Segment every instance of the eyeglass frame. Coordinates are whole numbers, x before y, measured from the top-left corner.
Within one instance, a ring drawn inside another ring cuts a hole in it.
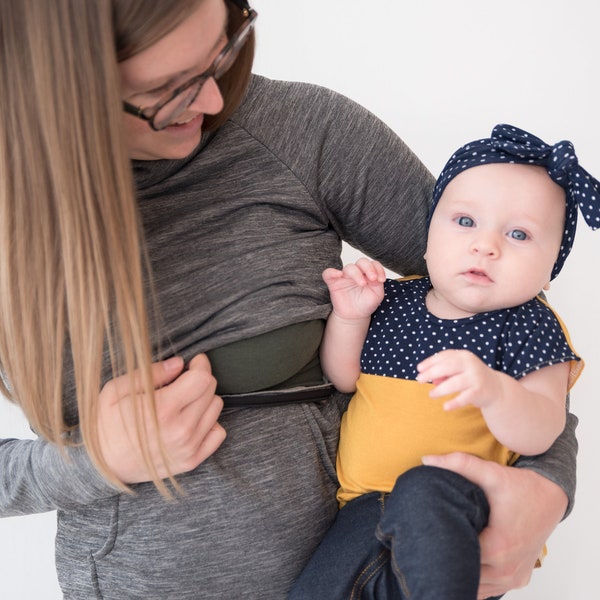
[[[177,87],[166,97],[150,107],[136,106],[124,100],[122,101],[123,110],[127,113],[148,122],[150,127],[155,131],[160,131],[168,127],[171,122],[159,128],[155,127],[154,119],[161,109],[191,87],[200,83],[198,90],[184,110],[194,102],[208,79],[214,77],[216,81],[229,70],[237,58],[237,54],[247,42],[249,35],[254,27],[258,13],[245,2],[244,7],[240,6],[241,2],[232,0],[241,10],[243,15],[246,19],[229,40],[223,49],[205,71],[191,78]],[[215,78],[215,74],[224,58],[233,51],[237,52],[234,60],[228,69]]]

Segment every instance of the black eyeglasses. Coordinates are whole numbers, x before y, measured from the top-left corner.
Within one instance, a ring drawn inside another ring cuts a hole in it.
[[[254,27],[257,16],[256,12],[248,6],[241,7],[242,13],[246,20],[232,37],[207,70],[183,83],[171,92],[171,94],[151,107],[135,106],[123,100],[123,108],[126,112],[146,121],[148,121],[153,130],[160,131],[176,121],[196,99],[206,81],[211,78],[218,80],[230,69],[249,37]]]

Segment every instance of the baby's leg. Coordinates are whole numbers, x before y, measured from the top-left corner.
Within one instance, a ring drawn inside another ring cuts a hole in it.
[[[479,487],[452,471],[423,466],[412,469],[399,477],[393,490],[386,498],[384,513],[377,530],[377,537],[390,550],[393,570],[404,593],[413,600],[476,600],[480,571],[480,551],[478,535],[487,524],[489,508],[485,495]]]

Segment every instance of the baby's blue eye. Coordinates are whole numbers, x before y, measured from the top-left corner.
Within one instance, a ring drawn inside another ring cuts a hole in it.
[[[508,235],[512,238],[516,240],[521,241],[528,239],[528,237],[527,233],[521,230],[515,229],[516,230],[511,230]]]
[[[457,224],[461,226],[462,227],[473,227],[474,225],[474,220],[471,218],[467,216],[461,216],[456,219]]]

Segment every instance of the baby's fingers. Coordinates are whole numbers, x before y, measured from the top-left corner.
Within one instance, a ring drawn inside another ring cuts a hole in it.
[[[345,276],[352,279],[357,282],[361,281],[365,282],[365,278],[362,271],[356,263],[351,263],[343,266],[343,272]]]
[[[424,382],[435,382],[456,375],[464,370],[464,366],[465,352],[460,350],[444,350],[431,356],[420,362],[417,366],[418,375],[417,376],[417,381]]]
[[[356,265],[368,281],[381,283],[385,282],[386,276],[383,266],[378,261],[362,258],[356,262]]]
[[[445,411],[449,411],[464,407],[470,404],[466,399],[464,394],[460,394],[445,402],[444,401],[443,407]]]
[[[416,380],[421,383],[433,383],[434,385],[438,385],[444,381],[453,374],[453,373],[448,370],[447,365],[431,363],[425,367],[422,363],[417,366],[418,372]]]
[[[322,276],[323,281],[327,284],[343,277],[342,271],[334,268],[328,268],[323,271]]]

